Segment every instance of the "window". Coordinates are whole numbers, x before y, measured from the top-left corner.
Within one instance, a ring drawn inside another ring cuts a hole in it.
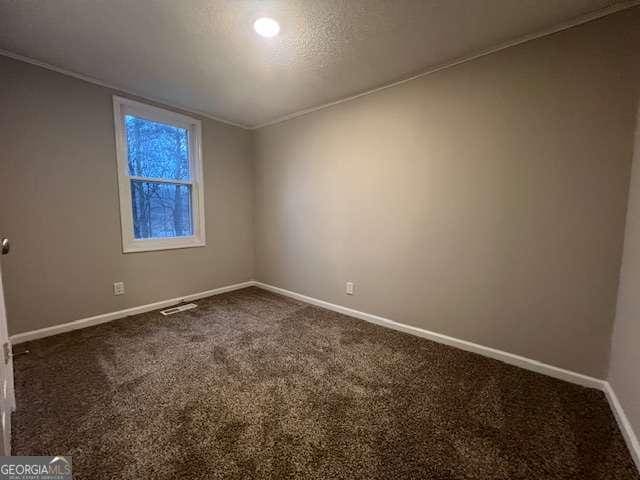
[[[198,120],[176,113],[123,98],[114,96],[114,109],[118,170],[123,249],[124,253],[201,246],[205,245],[204,208],[203,201],[201,147],[201,125]]]

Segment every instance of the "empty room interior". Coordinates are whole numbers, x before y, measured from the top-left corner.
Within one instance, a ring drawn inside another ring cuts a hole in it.
[[[181,2],[165,0],[0,0],[0,365],[0,478],[19,480],[185,479],[540,480],[640,480],[640,2],[600,0],[192,0]]]

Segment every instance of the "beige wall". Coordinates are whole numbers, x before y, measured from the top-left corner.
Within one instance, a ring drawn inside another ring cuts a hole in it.
[[[612,344],[609,380],[621,403],[626,414],[636,433],[640,435],[640,273],[640,120],[636,132],[634,157],[631,182],[620,284]]]
[[[114,139],[112,91],[107,89],[0,56],[0,233],[12,240],[12,252],[2,260],[10,333],[18,333],[248,280],[252,277],[253,255],[251,133],[204,118],[202,125],[207,247],[178,250],[122,254]],[[113,281],[125,281],[126,295],[115,297],[112,293]]]
[[[113,91],[0,56],[0,233],[11,238],[14,251],[2,260],[11,333],[18,333],[251,279],[255,254],[256,278],[291,290],[600,377],[606,374],[623,234],[635,112],[640,84],[640,7],[556,35],[524,44],[396,87],[252,133],[203,118],[207,247],[123,255],[121,249],[111,95]],[[634,351],[632,316],[621,307],[610,376],[623,395],[636,422],[639,415],[633,384],[623,377]],[[127,294],[113,297],[112,282],[125,281]],[[356,282],[356,296],[345,296],[344,283]]]
[[[622,245],[636,103],[640,84],[640,8],[619,14],[513,48],[349,102],[256,132],[256,279],[311,296],[602,378],[606,375]],[[344,295],[346,280],[357,284],[354,297]]]

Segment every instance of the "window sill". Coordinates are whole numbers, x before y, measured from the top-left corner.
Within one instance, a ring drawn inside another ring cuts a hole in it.
[[[174,239],[161,239],[135,240],[128,242],[123,245],[123,253],[130,253],[178,249],[201,247],[206,246],[206,240],[193,237],[184,237],[186,238]]]

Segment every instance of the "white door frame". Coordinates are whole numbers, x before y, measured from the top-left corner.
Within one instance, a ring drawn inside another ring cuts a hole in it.
[[[13,376],[13,368],[11,344],[9,340],[2,279],[1,264],[0,262],[0,426],[2,429],[2,438],[0,442],[0,453],[3,457],[11,455],[11,414],[15,409],[15,400]],[[9,253],[9,244],[7,239],[2,239],[0,246],[0,254],[3,255]]]

